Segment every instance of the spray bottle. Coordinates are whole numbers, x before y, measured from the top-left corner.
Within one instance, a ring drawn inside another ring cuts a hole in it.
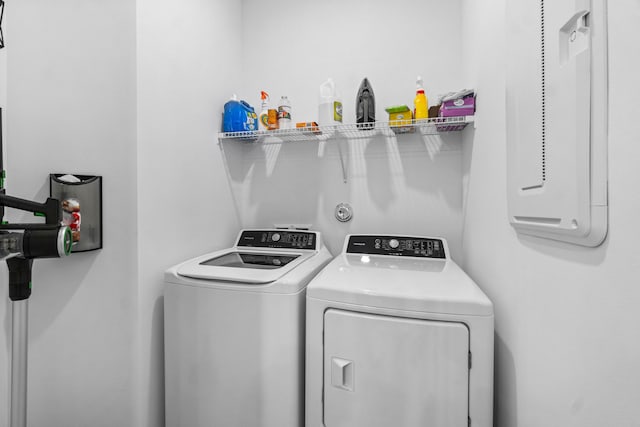
[[[261,98],[262,102],[261,107],[261,111],[259,116],[259,120],[262,130],[269,129],[268,117],[269,109],[269,96],[267,92],[261,90]]]
[[[416,83],[416,95],[414,101],[414,118],[417,120],[422,119],[426,119],[429,117],[428,112],[428,100],[425,94],[422,77],[418,75]]]
[[[342,123],[342,101],[338,95],[334,81],[330,78],[320,86],[319,93],[319,113],[318,122],[320,126],[324,126],[337,125]]]

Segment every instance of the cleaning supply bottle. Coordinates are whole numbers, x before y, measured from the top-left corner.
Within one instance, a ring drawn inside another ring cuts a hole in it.
[[[418,75],[416,83],[417,90],[416,91],[416,95],[414,101],[414,118],[417,120],[421,119],[425,119],[429,117],[428,112],[428,100],[425,94],[422,77]]]
[[[287,96],[282,96],[278,105],[278,125],[279,129],[291,129],[292,125],[291,124],[291,104]]]
[[[373,128],[375,120],[375,99],[372,87],[366,76],[362,82],[359,89],[356,101],[356,123],[359,123],[358,128],[362,129]]]
[[[223,132],[252,132],[258,130],[258,118],[253,107],[251,106],[243,100],[238,100],[236,95],[234,94],[230,100],[224,105],[223,120]]]
[[[320,86],[319,92],[319,111],[318,124],[321,126],[328,126],[342,123],[342,102],[338,95],[334,81],[330,78]]]
[[[265,130],[269,128],[268,118],[269,104],[269,96],[267,92],[261,90],[261,101],[262,99],[261,111],[259,117],[259,121],[262,129]]]

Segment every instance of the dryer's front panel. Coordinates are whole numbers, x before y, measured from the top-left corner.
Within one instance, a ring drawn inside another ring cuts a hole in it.
[[[328,309],[324,317],[324,426],[329,427],[387,427],[391,426],[416,427],[434,426],[441,427],[468,427],[469,363],[469,331],[463,323],[433,321],[367,314],[334,309]]]

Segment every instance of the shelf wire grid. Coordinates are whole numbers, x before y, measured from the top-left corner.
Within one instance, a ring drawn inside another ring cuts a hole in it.
[[[334,125],[300,128],[238,132],[221,132],[218,136],[219,141],[235,141],[273,143],[313,141],[319,141],[342,138],[349,139],[357,139],[370,138],[379,135],[390,137],[401,134],[418,133],[424,135],[437,135],[443,133],[460,131],[475,120],[473,116],[462,116],[458,117],[441,117],[399,122],[382,122]]]

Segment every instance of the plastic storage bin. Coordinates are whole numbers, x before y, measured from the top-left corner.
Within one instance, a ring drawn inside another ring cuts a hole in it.
[[[102,177],[92,175],[50,174],[50,191],[51,197],[57,199],[62,203],[63,211],[63,222],[71,228],[73,236],[72,252],[81,252],[102,249]],[[79,182],[68,182],[64,176],[71,176],[77,178]]]

